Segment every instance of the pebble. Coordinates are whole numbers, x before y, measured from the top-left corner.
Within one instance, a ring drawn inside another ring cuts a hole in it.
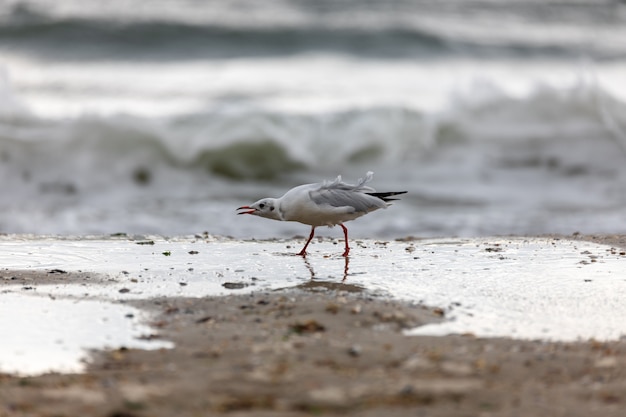
[[[362,351],[362,350],[361,346],[357,345],[352,345],[348,350],[348,354],[353,357],[358,357],[361,355]]]
[[[223,287],[229,289],[240,289],[244,288],[248,286],[248,284],[240,282],[226,282],[222,284]]]
[[[402,365],[402,369],[409,371],[418,370],[433,369],[434,367],[432,362],[422,357],[416,355],[411,357],[405,361]]]
[[[334,386],[330,386],[326,387],[312,390],[308,393],[311,400],[318,405],[331,406],[340,406],[346,403],[348,397],[346,391],[338,387]]]
[[[599,368],[613,368],[617,366],[618,364],[618,360],[614,357],[609,357],[611,356],[607,357],[604,357],[599,359],[595,361],[594,366],[594,367]]]
[[[473,371],[470,365],[466,363],[450,361],[446,361],[441,364],[441,369],[445,372],[452,375],[459,376],[467,376],[471,375]]]

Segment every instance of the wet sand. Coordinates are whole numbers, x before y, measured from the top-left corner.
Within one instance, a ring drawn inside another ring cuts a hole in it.
[[[35,377],[0,376],[0,416],[194,416],[226,413],[236,416],[270,416],[317,415],[401,416],[408,415],[441,416],[512,415],[621,416],[626,405],[626,340],[611,342],[554,343],[482,338],[466,335],[440,337],[404,336],[401,330],[445,319],[443,310],[380,298],[348,283],[311,281],[295,288],[223,297],[187,298],[161,298],[126,302],[154,313],[151,325],[159,332],[145,337],[172,340],[176,348],[151,351],[124,349],[95,353],[86,373],[67,375],[52,374]],[[10,280],[0,280],[0,285],[35,286],[46,280],[86,280],[85,274],[15,271]],[[570,238],[589,240],[625,249],[625,236],[575,236]]]

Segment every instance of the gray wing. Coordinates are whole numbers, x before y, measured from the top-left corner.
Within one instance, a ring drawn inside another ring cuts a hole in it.
[[[373,179],[373,172],[368,172],[365,178],[358,181],[356,185],[348,184],[341,181],[341,176],[338,176],[336,180],[332,182],[325,182],[318,188],[310,191],[309,194],[312,201],[318,205],[327,205],[337,208],[346,208],[350,212],[361,212],[366,213],[380,208],[384,208],[388,205],[379,198],[366,194],[366,192],[375,192],[373,188],[363,185]]]
[[[347,208],[346,212],[359,212],[366,213],[380,208],[384,208],[388,205],[382,200],[359,191],[323,188],[316,190],[310,191],[309,195],[313,202],[318,205],[326,205],[337,208]]]

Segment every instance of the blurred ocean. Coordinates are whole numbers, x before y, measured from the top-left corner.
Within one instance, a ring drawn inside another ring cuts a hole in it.
[[[178,235],[204,232],[243,238],[288,237],[309,232],[306,226],[235,215],[235,208],[266,196],[278,196],[294,185],[334,178],[338,174],[353,182],[370,170],[376,172],[372,186],[380,190],[409,190],[409,194],[387,211],[376,212],[349,225],[354,237],[457,236],[587,232],[626,233],[626,2],[617,0],[407,0],[403,1],[357,0],[151,0],[0,0],[0,232],[75,235],[116,233]]]

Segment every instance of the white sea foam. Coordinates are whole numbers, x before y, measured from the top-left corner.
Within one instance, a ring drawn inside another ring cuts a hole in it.
[[[457,99],[457,107],[434,114],[399,108],[380,108],[321,115],[301,115],[265,112],[206,113],[160,120],[123,116],[46,119],[27,114],[4,118],[0,124],[2,191],[7,198],[1,200],[0,229],[7,232],[67,233],[72,234],[120,232],[174,234],[208,231],[225,235],[266,237],[304,233],[296,226],[231,218],[233,208],[265,196],[280,196],[286,189],[303,182],[315,182],[341,175],[357,178],[369,169],[377,172],[373,185],[379,189],[402,189],[410,193],[391,209],[397,215],[379,215],[375,222],[355,222],[355,233],[367,235],[466,235],[524,233],[618,232],[626,230],[622,210],[626,197],[623,187],[626,140],[620,136],[619,126],[626,126],[624,104],[599,90],[583,87],[571,90],[542,89],[524,100],[496,92],[474,91],[475,103]]]

